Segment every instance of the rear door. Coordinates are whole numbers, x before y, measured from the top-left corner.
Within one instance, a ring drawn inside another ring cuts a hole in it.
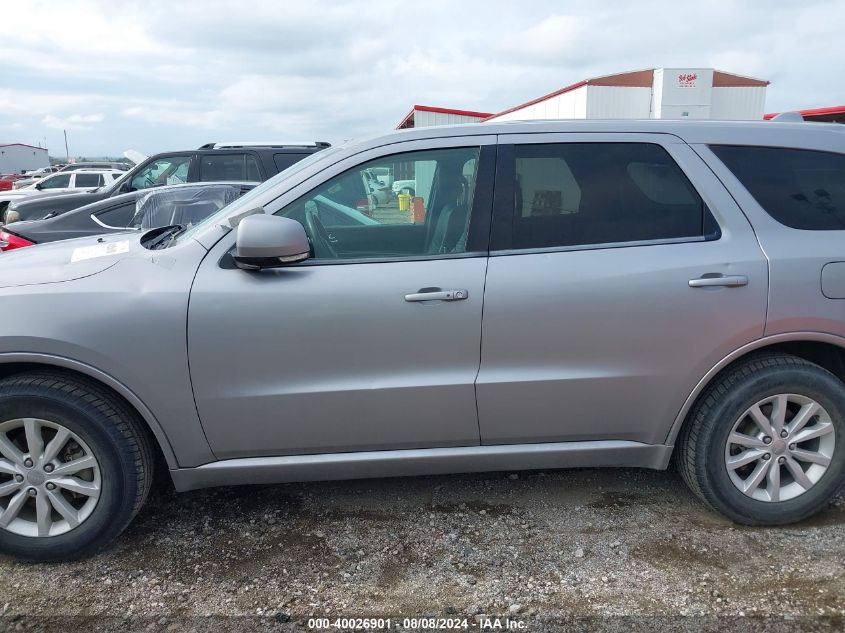
[[[477,387],[479,418],[483,444],[609,439],[630,440],[654,444],[664,442],[675,416],[699,379],[726,354],[764,334],[767,290],[767,264],[752,229],[726,190],[687,145],[674,136],[658,134],[548,134],[500,136],[494,221],[484,304],[482,358]]]

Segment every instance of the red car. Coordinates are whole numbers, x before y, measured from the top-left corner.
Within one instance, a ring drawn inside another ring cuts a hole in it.
[[[13,183],[23,177],[21,174],[0,174],[0,191],[7,191],[13,189]]]

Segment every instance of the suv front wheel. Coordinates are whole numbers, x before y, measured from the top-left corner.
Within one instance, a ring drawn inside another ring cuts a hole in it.
[[[125,528],[140,508],[148,493],[153,473],[153,455],[147,435],[134,414],[124,402],[95,382],[67,373],[32,372],[0,379],[0,551],[19,558],[38,561],[66,560],[90,555],[107,544]]]
[[[845,387],[836,376],[819,366],[794,356],[785,354],[761,354],[740,362],[726,370],[702,396],[680,435],[676,459],[680,472],[690,488],[710,506],[738,523],[753,525],[778,525],[799,521],[824,508],[842,487],[845,476]]]

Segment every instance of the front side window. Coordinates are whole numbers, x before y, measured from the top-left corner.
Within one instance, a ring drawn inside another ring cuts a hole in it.
[[[748,146],[711,146],[711,150],[726,165],[766,212],[778,222],[792,228],[808,230],[845,230],[845,154],[798,149]]]
[[[514,146],[514,188],[513,248],[524,249],[644,241],[702,236],[710,224],[704,203],[676,163],[660,145],[646,143],[561,143],[553,144]]]
[[[49,189],[70,188],[70,174],[60,174],[45,179],[38,184],[38,189],[45,190]]]
[[[131,190],[138,190],[158,186],[176,184],[181,184],[187,182],[191,156],[178,156],[157,159],[141,169],[131,179]]]
[[[398,154],[365,163],[336,176],[280,210],[276,214],[294,219],[302,223],[311,241],[315,259],[352,259],[412,257],[457,254],[465,252],[476,179],[479,147],[431,150]],[[412,184],[413,195],[403,192],[396,196],[391,187],[372,177],[373,168],[383,168]]]

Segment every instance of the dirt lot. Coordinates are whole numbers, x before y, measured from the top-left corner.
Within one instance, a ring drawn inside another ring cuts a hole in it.
[[[845,500],[841,495],[826,512],[800,525],[776,529],[739,528],[704,509],[675,474],[632,470],[581,470],[512,474],[508,473],[222,489],[176,495],[164,486],[155,490],[147,506],[116,545],[93,560],[61,565],[27,565],[0,558],[0,630],[307,630],[312,617],[392,617],[392,629],[405,617],[436,616],[467,619],[471,631],[486,617],[508,617],[528,631],[609,629],[616,630],[842,630],[845,613]]]

